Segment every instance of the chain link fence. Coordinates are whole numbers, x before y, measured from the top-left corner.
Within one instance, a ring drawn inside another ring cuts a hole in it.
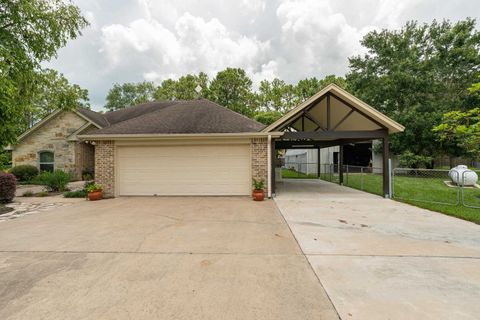
[[[460,176],[457,171],[430,169],[395,168],[392,172],[392,198],[400,200],[430,203],[455,206],[462,206],[480,209],[480,189],[478,186],[470,186],[464,185],[468,171],[464,171]],[[458,185],[452,181],[459,181]]]
[[[423,169],[401,168],[395,168],[392,173],[392,197],[399,200],[412,201],[450,205],[459,205],[460,201],[460,187],[452,183],[449,174],[449,170]],[[458,173],[452,172],[455,176],[455,179],[458,179]]]
[[[360,190],[379,195],[383,196],[383,168],[373,167],[358,166],[348,165],[344,165],[343,168],[344,174],[344,178],[343,185]]]
[[[467,181],[468,170],[459,175],[455,170],[449,176],[450,170],[428,169],[398,168],[392,170],[391,176],[392,182],[391,186],[392,198],[399,200],[430,203],[455,206],[463,206],[469,208],[480,209],[480,187],[476,186],[466,186],[462,181]],[[383,168],[365,166],[343,165],[343,185],[360,190],[383,196]],[[282,179],[319,179],[339,184],[339,166],[336,164],[296,163],[285,163],[282,169]],[[475,170],[476,174],[480,177],[480,170]],[[460,181],[458,185],[451,181]]]
[[[462,205],[469,208],[480,209],[480,189],[478,185],[479,182],[477,182],[477,187],[466,186],[462,186],[461,189],[461,201]],[[463,171],[460,182],[461,181],[463,185],[468,179],[469,171]],[[475,170],[474,172],[476,173],[477,177],[480,177],[480,170]]]

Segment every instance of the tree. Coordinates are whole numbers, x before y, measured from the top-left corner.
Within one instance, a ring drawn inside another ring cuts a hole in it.
[[[303,79],[298,82],[295,88],[295,93],[297,98],[296,101],[296,105],[306,100],[318,92],[329,84],[333,83],[339,86],[344,89],[347,89],[347,83],[345,77],[338,77],[332,74],[333,75],[326,75],[324,79],[319,80],[315,77]]]
[[[263,112],[259,112],[255,115],[254,119],[259,122],[266,125],[269,125],[273,123],[283,116],[283,114],[277,111],[261,111]]]
[[[432,129],[440,142],[450,145],[454,145],[462,151],[457,153],[460,155],[465,155],[474,158],[480,157],[480,106],[466,111],[453,111],[443,114],[442,123]],[[473,84],[469,90],[471,94],[476,95],[480,94],[480,83]]]
[[[398,154],[408,151],[418,155],[435,156],[440,152],[447,153],[452,150],[445,150],[441,144],[436,141],[432,128],[439,124],[444,113],[455,110],[464,111],[476,104],[478,97],[469,96],[466,88],[475,80],[479,73],[480,59],[479,47],[480,43],[480,33],[475,30],[475,20],[468,19],[454,24],[446,21],[420,25],[416,22],[409,22],[399,31],[384,30],[380,32],[374,31],[366,35],[360,43],[369,50],[367,54],[350,58],[350,72],[347,76],[348,87],[355,94],[384,113],[406,126],[405,133],[392,136],[391,143],[392,151]]]
[[[156,100],[190,100],[202,97],[207,97],[209,93],[208,83],[209,79],[207,74],[201,72],[197,75],[188,75],[180,77],[177,81],[170,79],[163,81],[161,85],[157,89],[154,95]],[[198,94],[196,91],[197,86],[199,86],[203,89]]]
[[[90,108],[88,93],[88,91],[75,84],[70,84],[63,74],[51,69],[45,69],[38,72],[38,82],[33,90],[31,106],[30,112],[25,114],[25,122],[26,128],[31,126],[55,110],[65,108],[66,105],[69,108],[75,108],[79,107]]]
[[[259,105],[260,109],[264,111],[275,111],[278,113],[282,114],[286,112],[295,106],[298,100],[295,94],[295,89],[293,85],[287,84],[282,80],[276,78],[271,81],[265,80],[261,81],[258,93]]]
[[[218,72],[216,76],[211,82],[209,90],[209,98],[213,101],[234,111],[249,117],[253,117],[255,113],[257,106],[256,96],[252,93],[252,82],[243,69],[239,68],[226,68],[228,69]]]
[[[65,2],[61,0],[31,0],[29,1],[1,1],[0,6],[0,147],[15,141],[16,137],[24,128],[24,123],[18,118],[32,112],[34,92],[35,87],[42,77],[39,73],[41,69],[41,62],[48,60],[56,55],[57,50],[65,45],[67,41],[80,35],[80,30],[89,24],[81,14],[79,8],[69,2]],[[73,108],[74,106],[65,105],[61,108]]]
[[[142,103],[148,102],[154,100],[154,96],[156,91],[156,88],[153,82],[145,82],[133,83],[128,83],[120,84],[116,83],[109,91],[106,98],[106,103],[104,107],[109,111],[112,111]]]

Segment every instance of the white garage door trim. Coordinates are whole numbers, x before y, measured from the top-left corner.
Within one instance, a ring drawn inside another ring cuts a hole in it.
[[[158,145],[116,146],[115,159],[116,177],[115,188],[117,196],[150,196],[154,195],[163,196],[188,196],[249,195],[251,191],[251,155],[250,144],[180,144],[176,145],[168,144],[166,145]]]

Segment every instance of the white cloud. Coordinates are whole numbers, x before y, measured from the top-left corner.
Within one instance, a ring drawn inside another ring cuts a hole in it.
[[[109,63],[109,69],[113,71],[125,64],[133,62],[141,67],[145,78],[150,80],[163,79],[162,74],[171,74],[179,76],[188,73],[204,71],[212,75],[216,72],[230,66],[239,67],[247,69],[253,65],[260,64],[264,55],[269,49],[269,43],[235,33],[229,30],[217,19],[206,20],[200,17],[196,17],[189,13],[184,13],[177,21],[173,29],[168,29],[155,19],[138,19],[126,26],[117,24],[102,28],[102,45],[101,52]]]
[[[454,21],[468,17],[480,18],[476,0],[459,0],[452,2],[439,2],[435,0],[360,0],[356,1],[342,0],[337,1],[317,0],[248,0],[221,2],[217,0],[131,0],[127,1],[109,0],[77,0],[78,4],[91,24],[78,39],[69,42],[66,48],[59,51],[58,59],[44,64],[65,74],[69,80],[89,90],[93,105],[101,106],[108,91],[115,82],[119,83],[146,80],[159,82],[168,78],[177,78],[188,73],[206,72],[212,78],[218,71],[230,66],[244,68],[256,85],[262,80],[278,77],[292,83],[306,77],[321,77],[333,73],[342,76],[348,69],[347,57],[365,51],[358,42],[369,30],[384,28],[398,28],[413,18],[425,23],[435,19],[449,18]]]
[[[329,1],[311,0],[286,0],[281,3],[277,10],[277,15],[281,25],[281,40],[286,52],[283,57],[287,57],[287,69],[291,69],[295,64],[297,72],[309,75],[334,73],[341,74],[345,73],[347,61],[345,58],[360,50],[359,40],[362,36],[360,30],[350,25],[343,14],[334,10]]]

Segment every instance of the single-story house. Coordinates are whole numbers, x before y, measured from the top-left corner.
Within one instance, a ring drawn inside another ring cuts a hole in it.
[[[269,197],[276,190],[274,177],[276,149],[287,149],[293,146],[320,148],[339,146],[341,157],[344,144],[381,138],[384,144],[384,155],[388,157],[388,134],[404,131],[402,126],[339,87],[333,84],[324,88],[268,127],[205,99],[185,101],[151,102],[102,114],[89,110],[57,111],[20,136],[12,149],[13,165],[33,164],[42,169],[60,169],[72,171],[78,178],[82,171],[93,167],[96,182],[103,185],[105,196],[220,195],[250,195],[252,187],[252,179],[263,180]],[[388,183],[388,177],[384,176],[384,184]]]

